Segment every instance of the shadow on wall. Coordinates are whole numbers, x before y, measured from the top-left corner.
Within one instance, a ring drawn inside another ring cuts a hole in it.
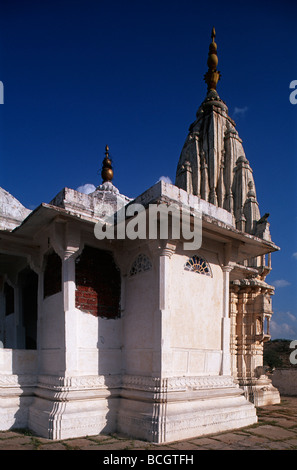
[[[14,428],[26,428],[28,424],[28,416],[29,408],[33,401],[34,395],[34,390],[37,379],[36,371],[37,371],[37,350],[24,350],[0,349],[0,385],[4,385],[2,394],[0,386],[0,405],[1,403],[1,399],[5,400],[5,406],[0,406],[0,430],[6,430]]]
[[[0,351],[0,429],[5,430],[15,428],[27,428],[29,407],[33,400],[35,387],[37,379],[37,307],[38,275],[27,266],[19,272],[16,283],[17,291],[9,281],[5,282],[3,291],[4,309],[3,325],[4,329]],[[23,264],[21,258],[18,263]]]

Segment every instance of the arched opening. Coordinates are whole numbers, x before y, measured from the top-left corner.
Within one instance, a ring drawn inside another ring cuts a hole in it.
[[[114,261],[112,254],[107,251],[85,246],[84,250],[76,260],[76,308],[99,317],[113,319],[120,317],[120,304],[121,282],[120,272]]]

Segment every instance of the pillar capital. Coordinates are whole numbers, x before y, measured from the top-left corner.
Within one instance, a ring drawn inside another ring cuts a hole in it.
[[[165,241],[159,240],[157,244],[152,248],[152,252],[160,256],[164,256],[170,258],[171,258],[174,253],[175,253],[177,245],[177,242],[173,240],[171,241]]]
[[[222,271],[225,273],[230,273],[233,269],[234,267],[230,265],[225,265],[221,266]]]

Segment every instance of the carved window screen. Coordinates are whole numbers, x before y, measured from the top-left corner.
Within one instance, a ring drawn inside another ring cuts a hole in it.
[[[150,260],[147,256],[143,254],[139,254],[132,264],[129,275],[132,277],[142,272],[144,272],[149,271],[152,267],[151,261]]]
[[[189,258],[184,267],[185,270],[201,274],[212,277],[212,272],[209,263],[203,258],[196,255],[195,255],[190,258]]]

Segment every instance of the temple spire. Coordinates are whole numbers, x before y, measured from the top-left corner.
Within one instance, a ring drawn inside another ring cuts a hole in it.
[[[215,29],[213,26],[211,35],[212,41],[209,46],[208,59],[207,61],[208,69],[207,73],[204,75],[204,79],[208,87],[208,91],[212,90],[216,90],[216,87],[219,80],[221,76],[221,74],[217,69],[218,62],[217,49],[217,45],[215,41],[216,31],[215,33]]]
[[[101,182],[103,183],[107,182],[111,182],[113,178],[113,171],[112,164],[111,160],[109,156],[109,149],[108,145],[106,145],[105,150],[105,157],[103,161],[102,166],[101,176],[103,181]]]

